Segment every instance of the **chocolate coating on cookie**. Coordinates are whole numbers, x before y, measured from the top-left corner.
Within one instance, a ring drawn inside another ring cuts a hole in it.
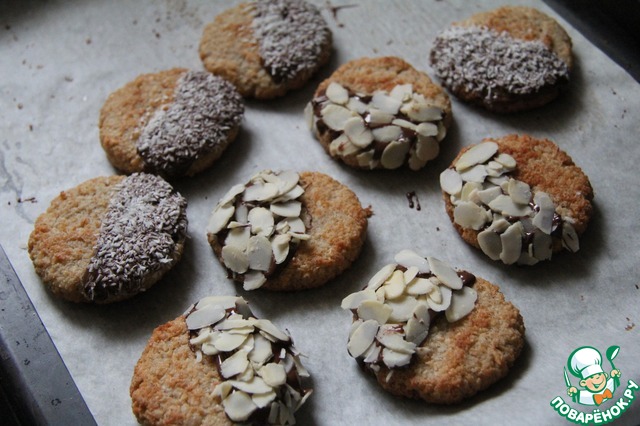
[[[176,192],[167,182],[156,176],[148,174],[133,174],[125,179],[119,184],[103,219],[98,238],[87,272],[86,280],[83,285],[87,299],[94,302],[103,303],[130,297],[144,289],[144,281],[150,276],[166,268],[166,264],[174,264],[176,244],[183,244],[187,231],[186,199]]]
[[[442,83],[459,98],[497,112],[514,112],[541,106],[557,96],[560,88],[568,83],[571,66],[571,41],[564,31],[554,20],[532,8],[520,7],[504,7],[497,10],[476,15],[465,21],[455,24],[438,35],[431,52],[430,61]]]
[[[263,61],[264,66],[276,82],[286,81],[296,78],[300,73],[314,70],[322,56],[324,46],[331,42],[331,34],[326,23],[315,6],[304,1],[294,0],[259,0],[255,3],[255,16],[253,20],[253,28],[258,39],[260,55]]]
[[[232,82],[243,96],[248,98],[269,99],[281,96],[291,90],[300,88],[329,60],[332,48],[332,34],[323,18],[315,6],[300,0],[258,0],[245,2],[222,12],[204,28],[199,48],[199,52],[205,68],[215,75],[219,75]]]
[[[127,173],[150,172],[169,178],[199,173],[212,165],[237,136],[244,113],[243,100],[233,85],[222,78],[208,73],[177,68],[154,73],[141,75],[110,95],[101,109],[100,120],[100,140],[109,160],[113,166]]]
[[[220,77],[204,72],[188,71],[178,81],[173,100],[166,109],[162,108],[158,109],[145,126],[136,144],[136,148],[144,161],[146,170],[169,176],[185,174],[198,158],[226,146],[229,135],[240,123],[243,117],[244,107],[241,97],[233,85]]]

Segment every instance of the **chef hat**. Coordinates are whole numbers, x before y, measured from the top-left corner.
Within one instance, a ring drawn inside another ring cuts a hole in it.
[[[597,373],[603,373],[603,370],[601,366],[602,362],[602,357],[598,350],[592,347],[585,346],[577,349],[570,355],[568,365],[573,375],[585,379]]]

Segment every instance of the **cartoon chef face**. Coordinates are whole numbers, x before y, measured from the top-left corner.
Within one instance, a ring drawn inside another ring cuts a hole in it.
[[[580,381],[580,385],[590,391],[595,393],[603,391],[607,385],[608,374],[604,373],[597,373],[590,376]]]
[[[607,385],[608,375],[602,370],[602,357],[599,351],[593,347],[585,346],[574,351],[570,356],[568,362],[568,367],[572,374],[577,377],[583,379],[578,383],[591,392],[596,393],[604,390]]]

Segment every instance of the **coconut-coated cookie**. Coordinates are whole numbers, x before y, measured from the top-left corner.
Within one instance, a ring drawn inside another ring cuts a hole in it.
[[[500,138],[486,138],[479,144],[464,148],[440,177],[446,211],[457,231],[466,242],[480,249],[492,259],[508,264],[514,263],[531,265],[543,260],[551,259],[552,254],[564,249],[575,253],[579,248],[579,237],[586,229],[593,212],[592,200],[595,194],[587,176],[573,161],[569,155],[548,139],[539,139],[526,135],[511,134]]]
[[[292,339],[268,320],[255,318],[243,298],[228,296],[213,296],[203,298],[187,310],[185,314],[155,329],[135,367],[130,387],[133,412],[140,423],[147,425],[201,425],[264,424],[286,425],[295,423],[294,413],[313,392],[303,381],[309,375],[302,365]]]
[[[524,323],[518,309],[505,299],[498,287],[466,271],[460,271],[433,257],[423,258],[411,250],[404,250],[395,255],[395,262],[385,266],[371,278],[365,289],[348,296],[342,301],[342,307],[352,311],[354,318],[348,342],[348,351],[366,371],[372,373],[383,388],[393,394],[411,398],[419,398],[431,403],[442,404],[457,403],[476,394],[505,376],[520,354],[524,344]]]
[[[320,84],[305,111],[308,124],[314,135],[331,157],[357,169],[395,169],[405,166],[417,171],[439,154],[439,146],[452,121],[451,104],[447,94],[424,73],[415,69],[408,63],[397,57],[358,58],[341,66],[327,79]]]
[[[565,30],[552,18],[534,8],[518,6],[506,6],[490,11],[476,14],[465,20],[455,23],[436,37],[430,55],[430,62],[442,84],[461,100],[482,106],[488,110],[500,113],[510,113],[539,107],[555,99],[568,82],[572,64],[572,42]]]
[[[47,210],[37,218],[28,243],[28,250],[36,271],[48,289],[55,295],[74,302],[110,303],[129,298],[140,292],[148,289],[179,261],[182,254],[187,231],[186,200],[165,181],[155,175],[135,173],[127,177],[121,176],[100,177],[91,179],[63,192],[53,200]]]
[[[269,99],[281,96],[291,90],[302,87],[330,58],[332,47],[332,34],[325,21],[316,7],[302,0],[256,0],[244,2],[219,14],[204,29],[199,48],[199,53],[205,68],[214,74],[219,75],[234,83],[242,95],[248,98]]]
[[[100,112],[99,127],[101,144],[113,166],[126,173],[143,172],[158,174],[166,178],[194,175],[210,167],[237,136],[244,113],[244,104],[241,96],[232,84],[220,77],[201,71],[190,71],[180,67],[155,73],[143,74],[109,95]]]
[[[358,256],[366,238],[367,222],[371,213],[368,208],[363,208],[354,192],[336,180],[322,173],[265,170],[252,177],[247,184],[234,185],[221,199],[214,210],[206,230],[209,243],[232,279],[242,283],[246,290],[261,288],[278,291],[301,290],[321,286],[348,268]]]

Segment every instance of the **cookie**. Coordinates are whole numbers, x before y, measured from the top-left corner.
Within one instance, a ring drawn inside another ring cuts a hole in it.
[[[366,237],[367,220],[371,213],[369,209],[362,207],[356,195],[348,188],[325,174],[314,172],[272,171],[265,170],[252,177],[247,184],[236,184],[224,195],[215,208],[206,229],[207,238],[216,255],[227,270],[229,278],[242,283],[245,290],[264,289],[280,291],[301,290],[321,286],[349,267],[359,254]]]
[[[256,319],[243,298],[230,296],[203,298],[187,310],[185,314],[155,329],[135,367],[130,387],[133,412],[140,423],[156,425],[183,424],[229,425],[236,424],[295,424],[294,413],[312,393],[306,382],[309,375],[299,359],[299,355],[290,336],[265,319]]]
[[[589,179],[570,157],[553,142],[546,139],[537,139],[527,135],[509,135],[501,138],[486,138],[482,143],[463,149],[448,168],[440,175],[446,210],[456,230],[466,242],[481,250],[493,260],[499,260],[506,264],[521,264],[532,265],[551,258],[553,254],[565,249],[571,252],[579,251],[579,237],[586,229],[593,212],[592,202],[594,195]]]
[[[148,289],[179,261],[182,254],[187,231],[186,200],[165,181],[155,175],[135,173],[127,177],[121,176],[100,177],[92,179],[61,193],[37,219],[28,243],[28,250],[36,271],[48,289],[55,295],[74,302],[110,303],[126,299]]]
[[[307,122],[315,137],[331,157],[357,169],[395,169],[405,166],[418,171],[439,154],[439,144],[445,136],[452,119],[451,105],[447,94],[424,73],[417,70],[400,58],[392,57],[358,59],[344,64],[327,79],[320,84],[305,111]]]
[[[332,49],[332,33],[316,7],[302,0],[257,0],[242,3],[221,13],[204,28],[198,52],[205,68],[215,75],[219,75],[235,84],[241,94],[246,98],[269,99],[281,96],[291,90],[300,88],[329,60]]]
[[[533,8],[517,6],[506,6],[490,11],[476,14],[463,21],[455,23],[436,37],[430,55],[430,62],[442,84],[461,100],[478,105],[496,113],[511,113],[540,107],[555,99],[568,82],[572,65],[572,42],[565,30],[552,18]]]
[[[126,173],[145,172],[157,174],[167,178],[193,175],[210,167],[237,136],[244,113],[243,99],[232,84],[222,78],[203,72],[176,68],[170,70],[141,75],[110,95],[101,109],[99,123],[100,141],[112,166]]]
[[[385,266],[373,276],[363,290],[347,296],[342,303],[342,308],[352,311],[354,318],[348,341],[348,351],[366,371],[372,373],[383,388],[393,394],[410,398],[419,398],[434,404],[454,404],[474,395],[507,375],[523,348],[525,328],[519,310],[505,299],[498,287],[465,271],[456,271],[444,262],[431,257],[424,258],[409,250],[404,250],[395,255],[395,262]]]

